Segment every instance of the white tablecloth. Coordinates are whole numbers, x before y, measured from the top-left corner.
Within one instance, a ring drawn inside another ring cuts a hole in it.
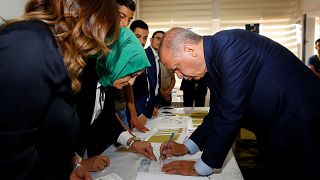
[[[98,172],[90,173],[94,179],[104,176],[108,174],[115,173],[120,176],[124,180],[135,180],[137,176],[141,160],[145,158],[139,154],[129,153],[125,153],[115,152],[115,147],[111,146],[102,154],[108,156],[111,160],[110,166]],[[192,122],[191,118],[188,120],[189,117],[183,117],[179,116],[177,120],[173,120],[173,123],[170,125],[167,124],[167,119],[174,119],[174,117],[162,112],[165,111],[177,114],[189,114],[194,111],[207,111],[209,108],[175,108],[173,109],[160,109],[158,118],[150,119],[147,124],[153,130],[148,133],[140,133],[136,132],[136,134],[144,139],[149,137],[160,129],[165,129],[166,124],[168,125],[168,128],[172,128],[171,125],[178,128],[180,125],[186,132],[190,127]],[[223,167],[220,171],[208,177],[208,179],[219,180],[244,180],[240,170],[235,158],[233,152],[230,150]],[[154,150],[155,155],[159,157],[159,148],[160,144],[156,143],[152,143]],[[201,156],[201,152],[200,152],[192,157],[179,157],[182,158],[195,160]],[[172,179],[180,179],[181,177],[169,175],[160,175],[162,176],[166,176],[167,180]],[[179,123],[179,119],[183,119],[187,122],[183,123]],[[185,139],[180,137],[178,140],[180,142]],[[154,176],[155,180],[160,177]],[[180,136],[187,135],[182,133]],[[194,179],[198,179],[195,176]]]

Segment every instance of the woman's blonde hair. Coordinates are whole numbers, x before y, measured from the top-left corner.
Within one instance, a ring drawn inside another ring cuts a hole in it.
[[[85,62],[86,57],[92,55],[103,55],[109,52],[108,47],[119,37],[119,16],[117,4],[115,0],[29,0],[25,8],[25,13],[22,17],[12,20],[6,22],[6,25],[20,21],[31,20],[39,20],[49,25],[52,31],[55,36],[61,51],[64,61],[72,82],[72,88],[74,92],[78,92],[81,87],[79,77],[86,63]]]

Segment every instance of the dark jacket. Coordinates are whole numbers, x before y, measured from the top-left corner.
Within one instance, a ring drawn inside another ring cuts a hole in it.
[[[0,140],[1,144],[0,153],[0,162],[1,176],[11,179],[68,179],[72,169],[71,161],[75,151],[75,144],[78,134],[79,123],[75,107],[74,98],[71,87],[71,81],[63,61],[62,57],[59,53],[56,41],[47,25],[37,21],[26,21],[17,23],[0,30],[0,100]]]
[[[320,179],[318,171],[320,159],[320,110],[320,80],[291,52],[277,43],[267,38],[254,33],[242,30],[221,31],[213,36],[204,36],[204,50],[205,60],[209,75],[208,85],[212,94],[212,102],[209,115],[205,117],[203,124],[189,137],[203,150],[202,159],[206,164],[213,168],[220,168],[240,128],[245,127],[251,130],[256,134],[265,165],[266,177],[273,179]]]
[[[146,113],[146,108],[148,99],[150,95],[149,96],[149,92],[148,83],[146,69],[144,72],[137,77],[132,87],[134,96],[134,101],[137,114],[137,116]],[[129,113],[128,108],[127,111],[127,117],[130,118]]]
[[[117,138],[124,130],[120,123],[116,118],[115,113],[115,107],[114,102],[111,97],[111,93],[107,93],[99,97],[105,99],[104,103],[104,107],[101,113],[93,123],[94,124],[90,124],[93,116],[96,98],[97,85],[98,81],[98,77],[96,71],[96,58],[92,57],[87,59],[87,64],[83,71],[81,78],[82,82],[80,91],[77,95],[77,110],[79,117],[81,125],[81,129],[80,138],[77,149],[77,152],[82,155],[87,150],[89,158],[90,157],[100,154],[112,144],[117,144]],[[102,89],[103,93],[106,91]]]
[[[137,113],[137,115],[144,114],[147,118],[151,118],[152,116],[153,110],[156,105],[157,107],[157,97],[155,96],[155,92],[156,86],[158,82],[159,77],[157,77],[155,58],[152,50],[150,46],[145,50],[147,55],[147,56],[151,65],[145,72],[137,77],[133,86],[134,100]],[[148,87],[148,83],[149,81],[149,85]]]

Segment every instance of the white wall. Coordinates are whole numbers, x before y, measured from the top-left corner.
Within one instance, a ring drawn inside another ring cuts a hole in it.
[[[320,1],[318,0],[301,0],[300,3],[301,3],[302,13],[305,14],[309,14],[309,15],[314,17],[315,16],[319,16],[320,12]]]
[[[0,16],[5,19],[15,18],[23,14],[24,10],[24,6],[27,1],[28,0],[0,0]]]

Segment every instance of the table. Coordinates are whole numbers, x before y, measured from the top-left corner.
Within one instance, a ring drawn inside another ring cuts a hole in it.
[[[159,115],[157,118],[148,120],[147,126],[153,129],[151,132],[145,133],[141,133],[135,132],[137,136],[144,139],[148,138],[163,129],[167,128],[169,129],[173,127],[178,128],[182,128],[181,134],[177,140],[177,142],[182,142],[190,133],[195,127],[193,125],[193,121],[189,114],[196,113],[200,113],[208,111],[208,108],[204,108],[165,108],[159,110]],[[120,176],[124,180],[135,180],[137,176],[141,160],[145,158],[141,155],[137,154],[128,152],[125,153],[121,152],[115,152],[116,148],[112,146],[105,151],[101,154],[108,156],[112,162],[109,167],[97,172],[92,172],[91,174],[94,179],[104,176],[108,174],[115,173]],[[244,180],[240,170],[233,153],[232,150],[230,150],[221,171],[210,176],[208,179],[219,180]],[[159,156],[159,148],[161,143],[152,142],[152,146],[154,147],[154,152],[156,156]],[[201,151],[195,155],[188,157],[181,157],[193,160],[197,160],[201,155]],[[167,177],[166,179],[178,179],[178,175],[163,175]],[[184,176],[180,176],[179,178],[183,177],[184,179],[188,178]],[[174,120],[169,125],[167,122]],[[198,178],[194,177],[192,178],[196,180]]]

